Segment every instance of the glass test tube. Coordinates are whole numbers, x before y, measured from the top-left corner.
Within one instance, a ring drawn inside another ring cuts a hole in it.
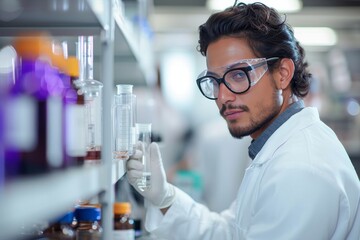
[[[138,188],[142,191],[144,191],[151,188],[151,180],[150,159],[150,155],[151,133],[151,123],[137,123],[136,126],[137,137],[138,141],[142,142],[142,149],[143,155],[141,160],[144,167],[143,173],[141,178],[137,180],[137,184]]]

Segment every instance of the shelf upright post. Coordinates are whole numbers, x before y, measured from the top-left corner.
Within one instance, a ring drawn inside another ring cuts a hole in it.
[[[107,240],[112,239],[113,223],[113,206],[114,192],[112,180],[112,159],[111,126],[112,126],[111,109],[113,96],[114,62],[114,37],[115,25],[113,14],[113,0],[107,0],[105,4],[107,13],[107,19],[101,34],[101,48],[102,52],[101,57],[101,73],[103,85],[103,122],[102,131],[103,135],[102,154],[102,160],[105,169],[104,176],[105,191],[100,196],[102,207],[102,225],[104,230],[102,239]]]

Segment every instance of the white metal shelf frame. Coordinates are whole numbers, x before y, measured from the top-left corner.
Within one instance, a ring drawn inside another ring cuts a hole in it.
[[[103,164],[89,167],[87,166],[59,171],[34,177],[19,179],[12,183],[6,185],[5,189],[0,194],[0,212],[3,216],[0,220],[0,239],[9,239],[17,234],[19,225],[44,220],[50,220],[69,209],[80,199],[87,199],[93,196],[99,195],[102,206],[102,222],[104,229],[103,239],[112,239],[111,232],[113,228],[113,209],[112,204],[114,200],[114,183],[122,177],[124,173],[123,161],[112,161],[111,146],[111,110],[114,81],[114,55],[119,54],[119,50],[114,48],[114,41],[121,42],[121,53],[128,59],[130,57],[136,66],[140,66],[142,80],[142,84],[147,85],[146,71],[138,49],[133,43],[134,39],[118,19],[120,12],[116,11],[116,19],[113,12],[114,0],[74,0],[70,1],[56,0],[47,1],[39,0],[18,0],[20,7],[18,14],[13,20],[3,21],[0,17],[0,37],[14,36],[25,31],[44,30],[55,36],[100,35],[101,47],[100,65],[102,70],[100,77],[104,85],[103,90],[103,143],[102,154]]]
[[[113,97],[114,61],[114,30],[113,7],[113,0],[108,0],[105,16],[107,16],[106,23],[102,31],[101,38],[101,45],[102,53],[101,57],[103,90],[102,114],[103,118],[102,127],[102,160],[104,163],[105,171],[108,175],[104,176],[106,189],[100,196],[100,200],[102,207],[102,223],[104,231],[101,239],[112,239],[113,223],[113,207],[114,191],[112,181],[112,137],[112,124],[111,109]]]

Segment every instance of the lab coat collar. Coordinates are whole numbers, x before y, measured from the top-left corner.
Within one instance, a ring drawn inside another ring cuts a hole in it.
[[[306,107],[301,111],[297,113],[292,116],[274,132],[266,142],[260,151],[250,165],[256,166],[254,165],[262,165],[267,161],[271,159],[275,151],[291,137],[292,135],[314,123],[320,121],[319,114],[317,108],[313,107]]]
[[[298,101],[292,104],[282,113],[268,126],[258,138],[253,140],[248,150],[250,157],[253,161],[256,156],[261,150],[265,144],[274,132],[292,116],[300,111],[304,108],[304,102],[301,100]]]

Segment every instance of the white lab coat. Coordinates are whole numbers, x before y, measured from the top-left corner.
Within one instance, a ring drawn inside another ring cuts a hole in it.
[[[233,138],[229,133],[226,122],[222,119],[218,118],[218,120],[209,122],[200,127],[194,138],[191,160],[191,168],[200,174],[202,178],[203,184],[201,200],[210,210],[218,212],[227,209],[232,202],[236,198],[237,192],[246,170],[251,162],[251,159],[248,154],[248,147],[251,141],[251,137],[247,137],[240,139]]]
[[[183,192],[176,190],[176,200],[164,216],[153,206],[148,206],[145,226],[147,230],[158,236],[158,239],[200,240],[224,240],[228,239],[265,240],[356,240],[360,240],[360,183],[357,175],[346,152],[331,129],[321,122],[316,109],[308,107],[294,115],[279,128],[268,140],[251,164],[247,169],[236,199],[229,209],[219,214],[209,211],[206,207],[195,202]]]

